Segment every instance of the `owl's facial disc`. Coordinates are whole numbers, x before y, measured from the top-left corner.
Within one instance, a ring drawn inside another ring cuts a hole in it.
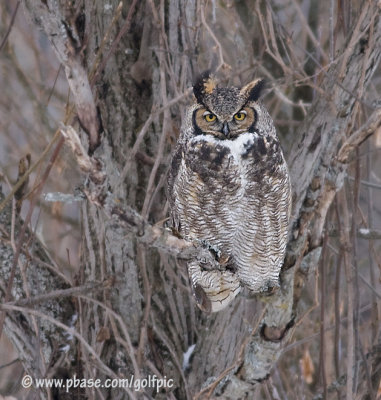
[[[255,110],[252,107],[246,106],[236,112],[231,116],[221,116],[214,113],[204,107],[200,107],[194,111],[193,120],[197,134],[210,134],[220,139],[234,139],[242,133],[247,132],[252,130],[254,126],[256,118]]]

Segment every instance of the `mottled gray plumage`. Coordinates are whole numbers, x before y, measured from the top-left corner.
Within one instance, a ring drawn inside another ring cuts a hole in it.
[[[215,249],[219,267],[213,269],[197,260],[190,261],[187,267],[195,297],[200,308],[209,311],[218,311],[230,303],[244,286],[254,293],[266,291],[279,285],[279,274],[283,262],[287,240],[291,201],[289,174],[271,117],[258,99],[263,81],[255,80],[242,88],[220,88],[211,76],[203,76],[194,86],[196,102],[187,109],[176,150],[173,156],[168,182],[168,192],[173,226],[185,240],[197,240]]]

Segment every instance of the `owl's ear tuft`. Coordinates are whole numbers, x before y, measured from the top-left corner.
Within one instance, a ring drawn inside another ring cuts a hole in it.
[[[261,95],[264,88],[265,88],[266,82],[264,79],[256,79],[243,87],[240,92],[243,97],[247,99],[247,101],[257,101]]]
[[[201,74],[195,82],[193,86],[193,91],[196,98],[198,102],[203,103],[203,99],[206,94],[211,94],[217,86],[217,80],[214,75],[212,75],[210,70],[207,70]]]

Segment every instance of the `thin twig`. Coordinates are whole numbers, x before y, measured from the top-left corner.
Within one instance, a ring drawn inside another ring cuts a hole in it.
[[[341,352],[340,345],[340,335],[341,331],[340,316],[340,299],[341,287],[340,283],[342,262],[342,249],[340,246],[340,252],[337,259],[334,292],[335,293],[334,302],[335,327],[334,336],[334,356],[336,375],[336,379],[340,378],[341,373],[340,368],[340,356]],[[335,199],[335,206],[336,218],[338,226],[338,230],[341,236],[341,223],[339,215],[339,206],[337,196]],[[338,393],[338,397],[340,400],[340,393]]]
[[[93,303],[102,308],[114,318],[117,320],[125,338],[123,341],[124,346],[125,345],[127,353],[131,360],[134,370],[135,375],[137,378],[140,376],[140,372],[136,358],[134,349],[130,335],[129,335],[127,327],[121,316],[105,304],[97,300],[81,294],[78,294],[80,298]]]
[[[341,240],[343,248],[343,256],[346,275],[347,293],[347,312],[348,316],[347,333],[347,352],[346,373],[347,377],[346,388],[346,400],[352,400],[353,388],[353,375],[355,342],[354,335],[354,304],[353,281],[353,272],[349,257],[350,242],[349,231],[350,233],[349,222],[349,213],[345,190],[343,189],[338,194],[338,196],[342,212],[343,219],[342,226],[342,235]]]
[[[67,297],[76,296],[83,293],[88,293],[93,291],[104,290],[110,283],[110,281],[106,281],[104,282],[90,282],[84,285],[80,286],[73,287],[66,289],[61,289],[37,296],[31,297],[25,299],[21,299],[16,301],[1,303],[7,305],[13,305],[23,307],[28,307],[55,299],[61,299]]]
[[[133,0],[133,1],[129,9],[128,14],[126,20],[114,41],[113,42],[110,49],[99,65],[95,72],[92,81],[91,79],[91,84],[93,84],[97,81],[98,77],[105,67],[109,59],[116,49],[125,33],[130,29],[132,18],[138,0]],[[116,12],[116,18],[119,16]]]
[[[62,64],[60,64],[56,74],[55,79],[53,83],[53,85],[51,89],[48,97],[46,102],[46,106],[48,106],[52,96],[54,92],[55,87],[58,80],[59,75],[62,69]]]
[[[354,276],[353,284],[354,300],[354,325],[355,355],[360,348],[359,325],[360,294],[359,289],[359,276],[357,258],[358,249],[357,234],[356,236],[357,228],[357,223],[356,218],[359,205],[360,185],[360,168],[359,149],[356,148],[355,177],[353,195],[353,207],[351,228],[350,235],[352,243],[351,247],[352,255],[352,260]],[[354,378],[354,393],[357,393],[358,373],[358,363],[355,363]]]
[[[126,158],[125,165],[121,173],[119,182],[124,182],[125,179],[129,172],[131,167],[131,163],[133,162],[135,157],[144,138],[155,117],[159,115],[167,109],[174,105],[177,105],[179,101],[190,94],[193,88],[189,88],[178,96],[169,101],[166,105],[158,109],[154,109],[153,107],[149,116],[141,129],[138,134],[134,144],[132,148]]]
[[[296,0],[292,0],[293,5],[298,15],[302,25],[308,36],[313,43],[315,47],[320,50],[319,51],[324,59],[324,63],[327,63],[329,60],[329,58],[322,47],[312,31],[310,25],[306,19],[306,18],[303,13],[299,4]]]
[[[8,363],[1,365],[0,366],[0,370],[8,367],[18,362],[21,362],[20,358],[17,358]]]
[[[29,176],[40,164],[44,159],[51,149],[55,143],[61,135],[59,130],[57,130],[54,135],[52,139],[44,150],[39,158],[26,172],[17,182],[13,187],[9,194],[8,194],[0,204],[0,212],[3,210],[7,203],[11,200],[14,195],[29,177]]]
[[[327,383],[326,368],[325,363],[326,361],[325,356],[326,348],[325,341],[326,343],[325,332],[325,324],[326,326],[325,311],[326,283],[326,279],[327,247],[327,242],[328,238],[326,229],[324,237],[321,260],[321,279],[320,283],[321,283],[320,291],[321,295],[320,314],[320,355],[319,362],[323,388],[324,398],[327,399]]]
[[[140,268],[141,273],[143,277],[143,281],[144,297],[145,303],[143,316],[140,328],[140,332],[139,343],[137,351],[137,362],[139,367],[142,368],[143,356],[147,339],[147,335],[148,323],[150,315],[151,306],[152,290],[151,285],[149,281],[147,270],[146,258],[146,254],[145,250],[142,245],[138,245],[137,252],[137,263]]]
[[[5,35],[0,45],[0,52],[2,51],[6,43],[12,29],[17,13],[21,0],[18,0],[15,8],[12,14],[11,20]]]
[[[97,362],[100,369],[110,377],[118,379],[121,378],[115,374],[108,366],[104,364],[100,357],[83,337],[75,329],[64,324],[52,317],[37,310],[26,308],[8,304],[0,304],[0,309],[2,309],[3,313],[6,311],[13,311],[20,312],[26,314],[30,314],[42,319],[48,321],[52,324],[65,331],[69,334],[73,336],[82,344],[89,354],[91,354]],[[122,387],[131,397],[131,399],[136,399],[135,394],[127,387]]]
[[[31,219],[32,215],[37,199],[40,195],[44,185],[47,179],[55,161],[64,143],[64,139],[65,138],[61,137],[51,157],[44,173],[38,186],[34,196],[29,207],[29,210],[19,234],[18,239],[17,247],[14,256],[7,288],[4,299],[5,303],[9,301],[11,297],[11,291],[16,271],[16,268],[21,251],[22,246],[24,242],[24,239],[28,225]],[[2,334],[4,324],[5,316],[4,311],[0,316],[0,339]]]
[[[372,304],[373,304],[371,313],[372,315],[372,321],[376,321],[372,325],[371,329],[372,333],[372,343],[375,343],[377,336],[378,332],[377,323],[379,313],[378,312],[378,308],[379,306],[375,295],[371,292]],[[367,187],[367,204],[368,222],[368,226],[371,232],[373,225],[373,191],[371,187]],[[371,252],[372,252],[373,241],[370,239],[368,247],[370,280],[371,283],[375,288],[376,284],[376,273]],[[366,159],[366,171],[367,179],[369,182],[372,169],[372,156],[368,153]],[[370,150],[371,145],[368,140],[367,145],[368,152]],[[380,240],[381,238],[381,231],[380,233]]]
[[[90,85],[93,86],[97,77],[97,75],[101,72],[98,68],[103,52],[105,46],[108,41],[111,34],[112,30],[119,18],[121,14],[123,6],[123,2],[120,2],[117,7],[115,11],[111,22],[103,38],[98,50],[90,72],[89,77]],[[109,59],[109,53],[107,56]]]
[[[213,31],[207,23],[205,19],[205,6],[201,5],[201,21],[217,46],[219,57],[219,65],[217,66],[216,71],[218,71],[223,67],[227,65],[224,60],[222,46],[220,42],[215,35]]]
[[[149,177],[146,191],[146,195],[144,201],[141,214],[143,218],[148,219],[149,213],[149,205],[151,201],[152,195],[154,191],[154,185],[157,172],[162,160],[165,148],[167,133],[169,122],[170,114],[169,116],[168,107],[164,111],[162,130],[159,142],[158,150],[156,156],[154,164]],[[167,106],[166,79],[163,66],[164,61],[163,59],[163,55],[159,53],[159,64],[163,67],[160,70],[160,88],[163,107]]]
[[[286,346],[284,350],[284,353],[294,349],[312,341],[315,339],[320,337],[320,328],[318,331],[309,335]],[[371,308],[371,304],[366,304],[368,305],[363,306],[360,310],[361,315],[366,315],[369,311]],[[339,324],[343,324],[347,323],[348,319],[347,315],[344,317],[340,318]],[[335,329],[335,324],[328,326],[325,328],[325,332],[327,332],[331,331]]]

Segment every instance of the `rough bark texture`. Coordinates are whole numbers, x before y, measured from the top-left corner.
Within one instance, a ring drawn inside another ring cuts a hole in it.
[[[47,253],[29,231],[24,242],[34,241],[32,246],[24,246],[19,258],[12,287],[11,298],[16,303],[22,299],[26,299],[21,312],[14,311],[8,313],[5,322],[4,331],[11,338],[21,357],[26,372],[32,376],[40,378],[47,376],[52,370],[57,361],[63,355],[59,346],[65,346],[68,342],[65,332],[46,318],[57,319],[58,323],[65,324],[69,329],[72,325],[71,319],[74,312],[74,305],[69,296],[61,298],[59,294],[45,301],[37,308],[44,318],[37,318],[29,313],[29,307],[33,308],[33,304],[29,303],[29,298],[35,298],[44,293],[64,290],[70,287],[63,277],[55,268],[51,268],[52,262]],[[18,217],[12,218],[12,207],[11,202],[0,214],[0,225],[2,229],[2,234],[0,244],[2,282],[9,283],[12,274],[14,258],[15,240],[18,236],[20,229],[20,221]],[[1,298],[4,299],[7,291],[7,286],[0,285]],[[3,201],[4,197],[0,189],[0,200]],[[11,229],[12,219],[14,219],[14,228]]]
[[[7,310],[6,332],[16,345],[27,371],[34,377],[54,375],[59,365],[68,376],[97,377],[122,377],[155,375],[174,379],[174,387],[158,394],[146,390],[155,398],[252,398],[256,385],[266,379],[292,334],[299,312],[298,303],[304,283],[316,266],[320,256],[324,223],[328,209],[345,176],[350,149],[358,145],[381,126],[379,109],[374,110],[369,123],[362,126],[356,123],[362,103],[362,97],[381,58],[381,26],[380,5],[374,1],[365,1],[353,24],[339,55],[320,75],[319,90],[306,118],[295,133],[288,157],[293,188],[293,223],[279,291],[265,299],[251,298],[245,293],[223,312],[207,316],[197,310],[189,289],[186,271],[180,261],[201,250],[172,236],[162,225],[167,213],[164,187],[171,149],[181,122],[181,103],[187,99],[192,79],[199,71],[197,65],[210,65],[211,61],[224,71],[226,56],[235,69],[240,65],[233,60],[252,57],[244,53],[225,55],[209,31],[203,3],[195,0],[124,2],[119,19],[112,25],[118,2],[84,1],[73,7],[65,7],[65,2],[24,0],[25,10],[35,25],[46,32],[65,68],[72,92],[75,111],[81,123],[73,128],[61,128],[87,178],[81,190],[87,195],[82,207],[82,267],[75,286],[83,287],[92,282],[104,283],[103,290],[77,294],[73,302],[66,297],[42,303],[34,308],[71,327],[66,316],[78,315],[75,329],[83,339],[78,346],[72,346],[65,361],[52,361],[56,343],[65,343],[57,326],[37,315]],[[38,296],[33,287],[49,291],[68,288],[64,282],[35,259],[48,257],[37,247],[29,263],[26,278],[31,292],[26,297],[24,280],[17,275],[12,287],[14,299]],[[88,398],[137,398],[143,394],[119,389],[88,389],[84,395]],[[10,245],[4,238],[0,251],[4,274],[8,274],[13,257]],[[102,42],[106,36],[116,37],[123,27],[127,30],[111,53],[110,41]],[[184,370],[182,364],[184,354],[192,344],[197,344],[188,367]],[[1,213],[1,224],[9,233],[11,214],[9,208]],[[239,2],[237,14],[243,22],[247,16],[245,2]],[[196,57],[202,47],[214,46],[216,56],[202,54]],[[98,62],[96,54],[103,47],[103,62]],[[19,258],[25,266],[26,249]],[[84,342],[88,344],[99,358],[90,353]]]

